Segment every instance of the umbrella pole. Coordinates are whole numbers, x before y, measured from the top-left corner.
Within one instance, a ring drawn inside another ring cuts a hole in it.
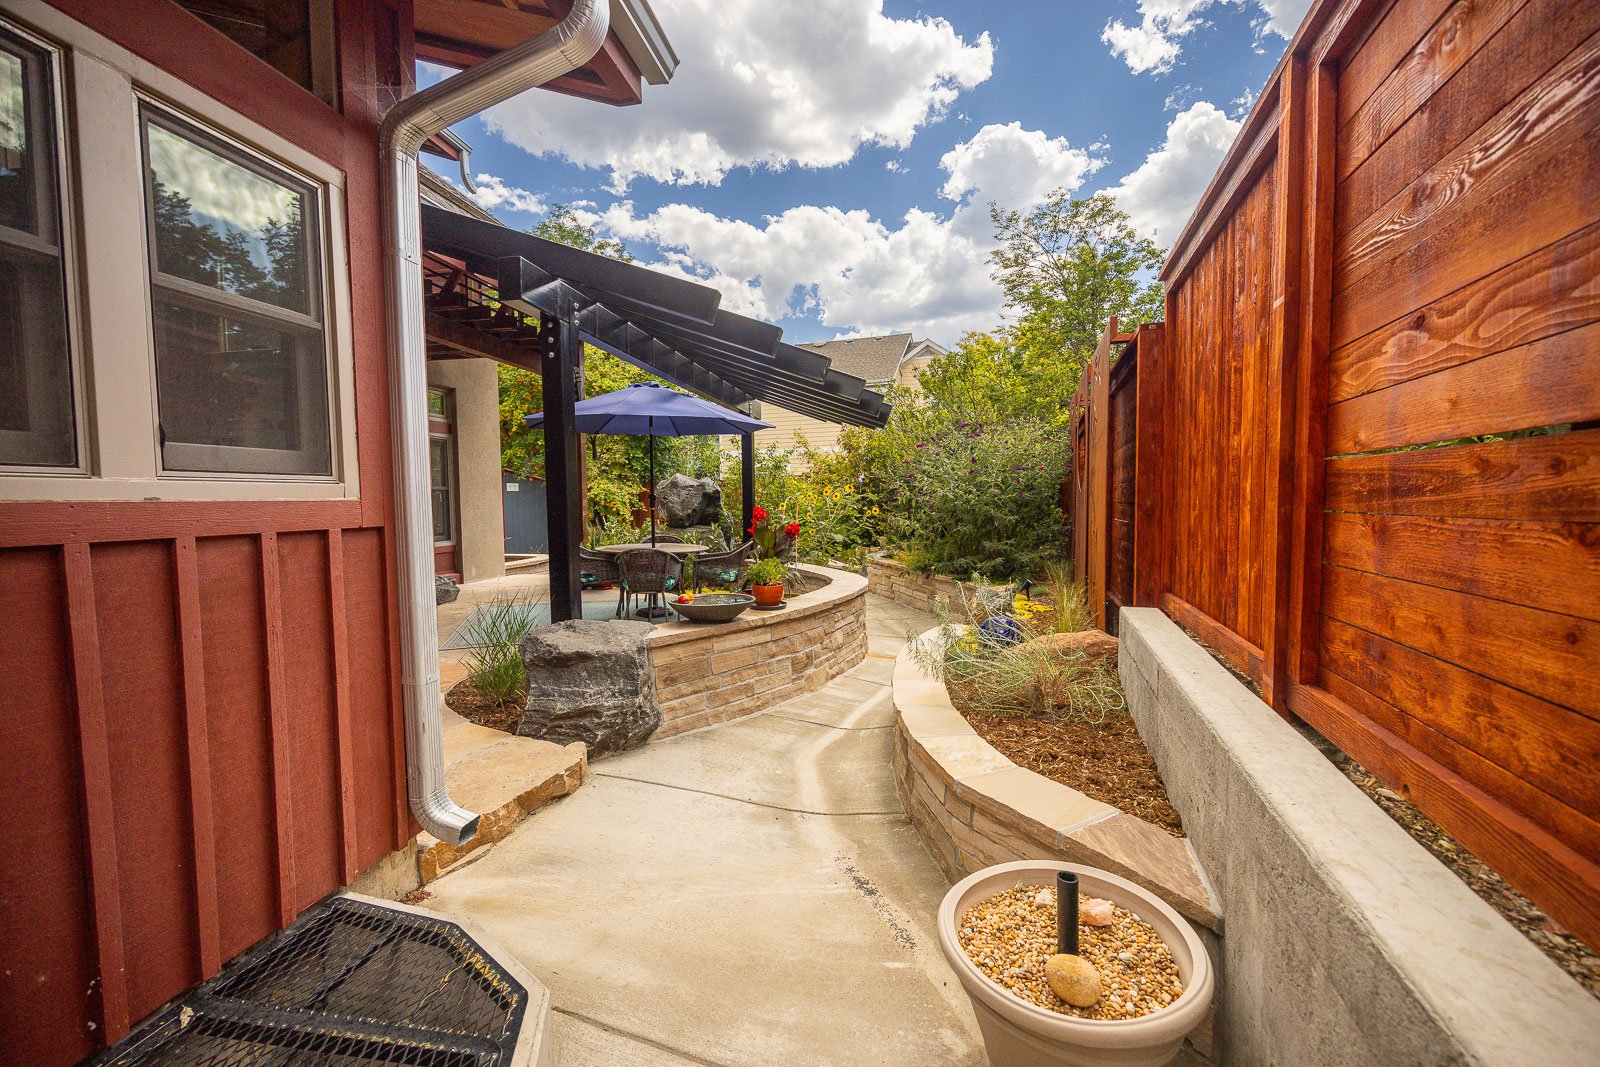
[[[649,502],[651,533],[651,543],[654,547],[656,536],[656,486],[653,423],[653,416],[647,420],[649,448]]]

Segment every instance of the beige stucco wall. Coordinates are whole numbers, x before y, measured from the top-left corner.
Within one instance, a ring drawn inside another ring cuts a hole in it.
[[[428,361],[428,384],[454,389],[459,528],[458,559],[464,581],[470,582],[505,574],[505,550],[502,495],[497,371],[495,362],[487,359]]]

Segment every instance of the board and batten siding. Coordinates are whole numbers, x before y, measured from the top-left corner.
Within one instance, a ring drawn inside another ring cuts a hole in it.
[[[0,501],[0,586],[11,592],[0,616],[0,803],[12,817],[12,839],[0,853],[0,907],[11,927],[0,946],[0,1060],[39,1065],[73,1063],[123,1036],[142,1018],[396,849],[416,833],[407,805],[398,672],[383,294],[381,285],[350,285],[359,499]],[[395,43],[411,41],[409,4],[335,0],[342,113],[328,107],[184,10],[165,0],[52,0],[56,10],[342,171],[346,182],[349,277],[382,278],[376,137],[380,86],[413,65]]]

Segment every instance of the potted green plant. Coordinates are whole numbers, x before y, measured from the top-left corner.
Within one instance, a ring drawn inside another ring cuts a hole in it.
[[[782,603],[787,569],[784,563],[778,558],[770,556],[759,560],[751,565],[747,573],[751,587],[751,592],[758,606],[773,607]]]

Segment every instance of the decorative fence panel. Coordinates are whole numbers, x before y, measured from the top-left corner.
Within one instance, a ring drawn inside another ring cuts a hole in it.
[[[1080,395],[1091,429],[1103,411],[1118,443],[1129,438],[1118,382],[1136,381],[1131,603],[1162,607],[1250,678],[1278,711],[1305,719],[1416,804],[1568,927],[1600,943],[1600,524],[1600,68],[1600,5],[1562,0],[1325,0],[1315,6],[1166,263],[1166,324],[1107,336],[1112,396]],[[1077,525],[1074,550],[1089,577],[1109,566],[1113,590],[1125,589],[1117,520],[1122,472],[1090,435],[1078,497],[1091,502],[1098,483],[1114,502],[1111,532]]]

